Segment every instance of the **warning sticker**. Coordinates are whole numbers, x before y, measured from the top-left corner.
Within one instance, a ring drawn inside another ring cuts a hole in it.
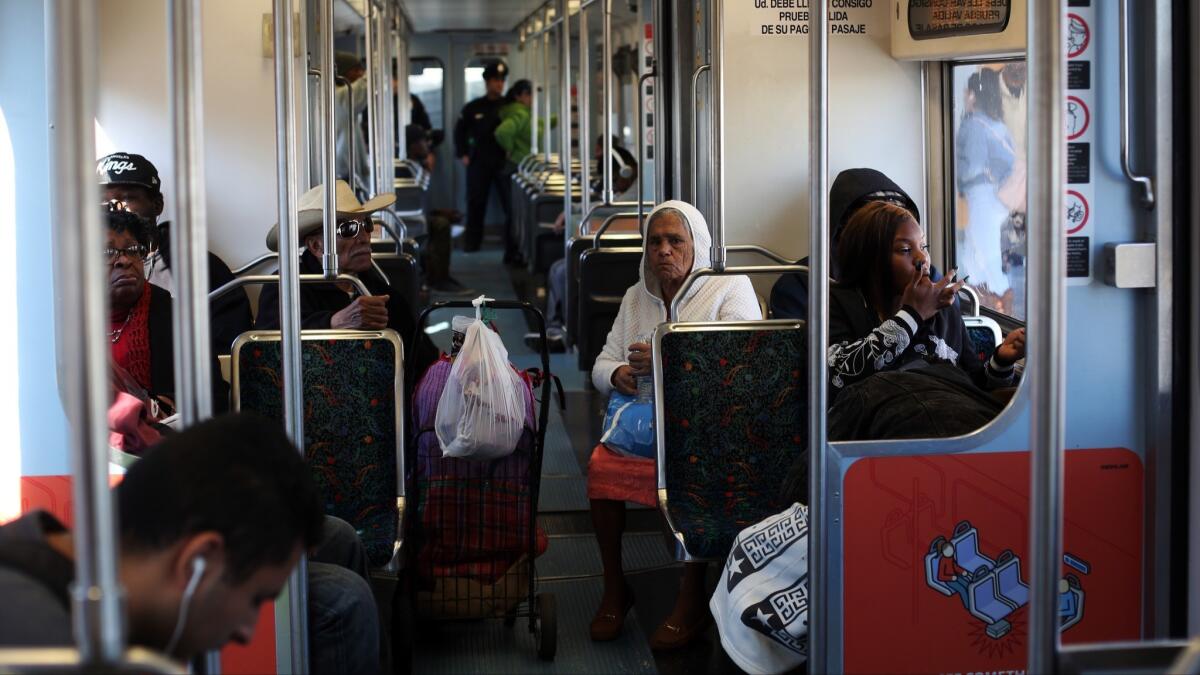
[[[1068,284],[1086,285],[1091,282],[1091,243],[1095,238],[1094,234],[1096,219],[1092,212],[1095,203],[1093,178],[1094,172],[1092,146],[1095,135],[1095,93],[1093,87],[1091,48],[1095,12],[1091,2],[1071,0],[1067,26],[1068,78],[1069,94],[1066,98],[1064,120],[1067,142],[1067,187],[1063,202],[1064,214],[1063,226],[1067,237],[1067,270]]]
[[[1090,220],[1090,205],[1087,199],[1080,192],[1073,190],[1068,190],[1065,202],[1066,213],[1064,218],[1068,236],[1080,233],[1088,224]]]

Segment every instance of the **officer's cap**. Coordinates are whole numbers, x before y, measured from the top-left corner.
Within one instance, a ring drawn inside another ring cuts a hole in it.
[[[507,65],[500,61],[492,61],[486,65],[482,75],[484,80],[491,80],[493,79],[506,80],[508,73]]]

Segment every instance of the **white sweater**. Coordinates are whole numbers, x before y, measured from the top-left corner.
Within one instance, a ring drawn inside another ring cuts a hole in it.
[[[605,345],[592,368],[592,381],[597,390],[606,396],[612,391],[612,374],[621,366],[627,364],[628,347],[639,335],[651,335],[659,324],[672,319],[668,314],[669,308],[659,296],[657,278],[649,271],[644,254],[640,272],[641,280],[627,290]],[[758,320],[762,318],[756,295],[748,278],[742,275],[730,276],[704,277],[697,280],[680,304],[678,321],[691,322]],[[672,208],[682,213],[692,233],[694,250],[693,271],[710,266],[711,239],[703,216],[691,205],[677,201],[668,201],[655,208],[647,222],[661,209]]]

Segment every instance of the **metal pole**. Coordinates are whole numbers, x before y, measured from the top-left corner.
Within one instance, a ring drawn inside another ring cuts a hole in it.
[[[720,273],[726,266],[725,240],[725,226],[724,165],[723,161],[724,139],[723,119],[725,106],[723,73],[725,62],[723,13],[725,0],[712,0],[711,5],[712,10],[710,36],[711,53],[710,82],[711,101],[710,124],[711,163],[714,180],[711,191],[713,203],[711,233],[711,267]]]
[[[579,12],[580,32],[579,50],[580,58],[579,114],[581,175],[581,212],[586,215],[590,213],[591,204],[590,167],[591,158],[590,89],[591,85],[589,43],[587,11],[582,5]],[[598,167],[604,175],[611,173],[602,166]]]
[[[299,259],[294,253],[298,243],[297,166],[295,143],[296,115],[294,107],[295,95],[295,63],[293,59],[293,0],[274,0],[275,119],[276,129],[277,210],[280,233],[279,284],[283,405],[285,428],[292,442],[303,452],[303,396],[300,334]],[[302,556],[300,563],[288,579],[287,592],[289,612],[288,622],[291,639],[290,670],[300,675],[308,672],[307,589],[307,563]],[[324,77],[321,82],[332,81]]]
[[[372,188],[376,185],[379,174],[378,115],[381,110],[381,80],[378,72],[377,43],[379,39],[376,31],[376,16],[378,12],[373,0],[368,0],[363,9],[366,15],[363,22],[364,32],[364,48],[367,65],[365,72],[367,80],[367,99],[368,131],[367,140],[370,145],[368,152],[370,156],[368,183]],[[355,119],[352,88],[348,88],[350,140],[350,158],[354,160],[356,152],[354,140],[359,125]],[[352,160],[350,175],[353,180],[356,173],[356,163]],[[351,179],[350,183],[353,189],[356,184]]]
[[[173,271],[176,287],[173,308],[174,369],[176,386],[176,409],[185,428],[212,416],[211,348],[209,322],[206,204],[205,200],[202,84],[203,80],[202,17],[199,0],[172,0],[168,5],[169,66],[175,191],[177,207],[174,232],[175,262]],[[205,671],[210,675],[217,675],[221,669],[220,653],[214,649],[204,655]]]
[[[808,570],[809,598],[809,655],[811,672],[819,673],[830,672],[831,653],[838,651],[829,641],[827,578],[826,563],[827,540],[824,525],[829,519],[826,515],[828,504],[825,481],[827,440],[825,413],[827,408],[827,365],[825,357],[828,339],[829,264],[828,163],[828,45],[829,15],[827,2],[818,2],[811,9],[809,27],[809,152],[810,197],[809,358],[809,447],[810,456],[809,517],[810,526]],[[720,66],[711,69],[714,128],[718,119]],[[716,65],[724,55],[715,49],[710,59]],[[713,190],[713,197],[720,204],[723,200],[719,190]],[[719,24],[713,23],[711,30],[719,34]]]
[[[1051,672],[1055,667],[1059,642],[1058,583],[1061,573],[1061,503],[1065,362],[1065,289],[1063,281],[1064,236],[1062,227],[1064,142],[1063,123],[1065,77],[1062,0],[1030,4],[1028,20],[1029,107],[1028,114],[1029,145],[1028,178],[1029,222],[1041,225],[1032,229],[1029,251],[1028,338],[1028,365],[1026,372],[1030,387],[1031,526],[1030,539],[1031,563],[1028,672]]]
[[[324,252],[322,257],[323,273],[330,278],[338,276],[338,265],[336,253],[336,142],[335,79],[333,21],[333,0],[320,0],[321,18],[320,52],[322,77],[320,81],[323,125],[323,171],[322,182],[324,186],[323,241]],[[348,120],[349,126],[353,128],[353,120]],[[349,174],[353,177],[353,166]]]
[[[646,81],[655,77],[657,65],[655,60],[651,60],[650,70],[639,77],[637,81],[636,101],[637,105],[637,150],[638,174],[636,183],[637,189],[637,209],[639,230],[643,225],[644,210],[645,202],[644,198],[645,152],[644,104],[643,95]]]
[[[603,51],[602,59],[604,90],[604,152],[601,161],[605,163],[603,173],[603,192],[602,199],[605,204],[611,204],[615,199],[614,182],[611,169],[611,159],[614,151],[612,141],[613,136],[614,86],[615,75],[613,62],[612,25],[612,0],[603,0]]]
[[[698,182],[699,165],[699,149],[698,145],[699,133],[698,109],[699,105],[699,77],[712,67],[708,64],[702,64],[693,72],[692,81],[691,124],[692,138],[690,160],[692,168],[691,175],[691,192],[690,197],[695,205],[699,208]]]
[[[124,651],[123,593],[119,585],[116,515],[108,482],[107,413],[109,390],[108,345],[101,336],[106,335],[109,309],[103,283],[96,283],[108,273],[99,252],[103,248],[94,165],[94,122],[96,107],[96,11],[94,3],[53,0],[46,5],[50,86],[52,165],[56,188],[51,219],[62,230],[54,258],[60,295],[57,305],[61,362],[79,365],[61,370],[71,453],[75,564],[75,580],[71,587],[73,633],[82,661],[94,664],[118,664]]]
[[[560,26],[562,71],[560,75],[561,97],[561,143],[560,155],[562,170],[564,177],[564,215],[569,226],[572,213],[572,172],[571,161],[572,157],[571,140],[570,43],[570,23],[569,0],[561,0],[562,20]],[[572,232],[568,231],[564,238],[565,246],[569,246]]]
[[[542,34],[543,46],[542,54],[543,58],[543,70],[545,74],[543,86],[545,125],[545,155],[548,163],[553,147],[553,136],[551,132],[551,121],[552,111],[550,89],[550,64],[551,54],[550,29],[548,25]],[[549,22],[549,10],[546,14],[546,21]]]

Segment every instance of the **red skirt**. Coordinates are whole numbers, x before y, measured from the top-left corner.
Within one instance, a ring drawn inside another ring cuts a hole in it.
[[[589,462],[587,478],[587,493],[589,499],[596,499],[633,502],[653,508],[657,506],[657,488],[656,463],[653,459],[638,458],[621,455],[609,449],[604,444],[598,444],[594,449]]]

